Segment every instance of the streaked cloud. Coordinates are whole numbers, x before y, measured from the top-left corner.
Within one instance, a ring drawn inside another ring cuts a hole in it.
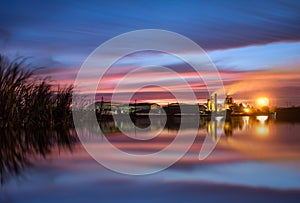
[[[239,95],[243,93],[249,97],[250,92],[264,92],[281,97],[283,88],[290,100],[295,100],[294,92],[299,87],[297,70],[299,66],[300,40],[300,3],[296,1],[232,1],[228,2],[216,1],[211,2],[191,1],[187,2],[176,1],[171,4],[167,0],[154,3],[146,1],[120,1],[104,2],[92,1],[88,2],[80,1],[55,1],[39,3],[32,1],[23,2],[11,0],[3,1],[0,10],[0,45],[1,53],[11,56],[30,56],[42,66],[47,66],[39,74],[50,76],[59,83],[73,83],[77,72],[84,61],[91,52],[103,42],[122,33],[138,29],[156,28],[177,32],[190,38],[206,50],[218,68],[226,89],[230,93]],[[152,65],[169,66],[187,80],[196,92],[205,92],[205,85],[186,64],[165,54],[146,53],[127,58],[113,67],[102,81],[101,85],[104,90],[103,94],[109,94],[116,83],[121,80],[125,73],[139,66]],[[153,77],[157,77],[164,81],[175,89],[184,91],[180,85],[172,85],[168,82],[174,80],[163,73],[154,73]],[[87,78],[86,85],[93,82],[98,82],[97,78]],[[202,74],[214,84],[213,77],[204,72]],[[160,92],[156,88],[149,88],[144,91]],[[192,58],[197,57],[190,53],[183,53]],[[129,87],[126,91],[130,91]]]

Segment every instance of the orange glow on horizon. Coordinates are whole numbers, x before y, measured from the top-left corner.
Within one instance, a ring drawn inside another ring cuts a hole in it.
[[[250,110],[249,108],[245,108],[244,110],[247,114],[248,112],[249,114]]]
[[[257,101],[257,105],[263,107],[264,106],[268,106],[269,104],[269,99],[265,97],[260,97],[262,98],[258,98]]]

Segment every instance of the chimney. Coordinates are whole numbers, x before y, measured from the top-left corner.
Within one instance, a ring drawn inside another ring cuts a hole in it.
[[[215,110],[217,113],[218,108],[217,99],[217,92],[216,94],[215,92],[214,97]]]

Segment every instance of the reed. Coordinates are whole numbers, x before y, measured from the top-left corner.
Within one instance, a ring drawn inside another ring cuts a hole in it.
[[[54,146],[66,148],[71,151],[72,144],[77,142],[76,134],[72,128],[71,101],[73,89],[72,85],[61,88],[61,86],[53,85],[48,78],[40,78],[35,75],[36,70],[26,63],[26,59],[22,58],[18,58],[14,60],[10,60],[6,57],[0,55],[0,181],[2,185],[9,176],[19,174],[22,169],[31,164],[31,160],[35,155],[44,157],[49,154]]]
[[[55,86],[49,82],[49,79],[45,78],[39,78],[34,75],[35,70],[26,64],[26,59],[21,59],[19,58],[12,61],[1,55],[0,56],[0,127],[3,128],[13,127],[24,128],[32,128],[37,126],[39,127],[52,128],[57,125],[71,125],[71,113],[70,108],[73,88],[72,84],[63,88],[59,87],[57,91]]]

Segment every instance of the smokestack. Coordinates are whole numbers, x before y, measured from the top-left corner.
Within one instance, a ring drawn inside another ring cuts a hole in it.
[[[218,107],[217,100],[217,92],[216,94],[215,92],[214,97],[215,111],[217,112]]]

